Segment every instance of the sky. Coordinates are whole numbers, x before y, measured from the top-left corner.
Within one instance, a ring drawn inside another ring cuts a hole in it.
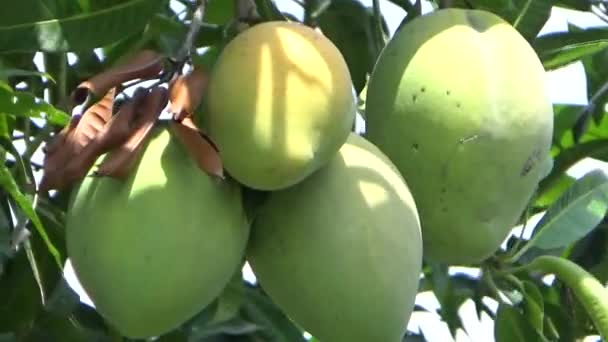
[[[452,338],[446,325],[437,314],[431,312],[417,313],[413,314],[408,326],[408,330],[422,332],[428,341],[448,342],[453,341],[459,342],[494,341],[493,332],[493,322],[488,315],[484,313],[481,320],[477,319],[473,302],[467,300],[458,312],[462,318],[466,332],[461,331],[457,333],[456,340]],[[546,73],[547,87],[550,99],[554,103],[587,104],[587,93],[584,72],[581,63],[575,63],[560,69]],[[540,34],[559,31],[567,31],[568,21],[581,27],[604,26],[607,25],[592,14],[560,9],[554,9],[549,20]],[[392,35],[406,14],[402,9],[386,0],[380,0],[382,12],[389,27],[390,34]],[[608,170],[608,164],[592,160],[586,160],[571,168],[568,173],[577,179],[594,167]],[[66,266],[65,275],[69,283],[81,296],[81,301],[93,305],[78,282],[69,263]],[[431,292],[424,292],[417,295],[416,303],[431,311],[439,308],[438,302]],[[280,9],[301,17],[303,12],[301,7],[291,0],[274,0]],[[253,282],[255,277],[247,265],[244,269],[244,278]],[[450,268],[454,272],[463,272],[471,274],[476,274],[478,270],[462,268]],[[423,13],[431,10],[430,3],[423,1]],[[497,303],[491,299],[485,299],[490,307],[497,308]],[[365,4],[372,7],[372,0],[361,0]],[[537,221],[542,216],[538,215],[531,221]],[[598,340],[590,338],[586,342]]]

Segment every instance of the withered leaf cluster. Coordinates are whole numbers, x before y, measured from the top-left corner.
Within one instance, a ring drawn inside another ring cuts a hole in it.
[[[133,172],[144,150],[146,142],[162,111],[167,107],[172,116],[169,128],[185,148],[201,170],[214,177],[224,178],[223,165],[216,146],[210,140],[196,125],[192,117],[201,102],[208,80],[206,72],[196,68],[190,73],[183,75],[179,74],[172,78],[167,89],[157,85],[147,88],[138,88],[130,98],[113,114],[115,96],[122,90],[124,82],[135,80],[148,80],[160,78],[165,68],[165,58],[154,51],[142,50],[123,63],[110,68],[81,83],[71,94],[71,107],[82,106],[87,108],[82,115],[73,115],[68,125],[61,130],[46,147],[40,191],[59,190],[64,189],[84,178],[102,155],[106,155],[102,162],[97,165],[92,175],[100,177],[109,177],[124,180]]]

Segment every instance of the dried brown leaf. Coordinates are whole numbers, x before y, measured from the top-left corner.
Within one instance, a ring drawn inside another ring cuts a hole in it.
[[[120,146],[112,150],[95,171],[95,175],[100,176],[106,176],[125,180],[133,171],[144,150],[145,143],[156,122],[158,117],[167,103],[168,99],[167,91],[163,88],[156,88],[145,96],[134,112],[135,114],[128,117],[130,121],[126,125],[121,126],[114,126],[119,130],[129,129],[126,141]],[[109,130],[109,132],[119,132],[113,131]]]
[[[212,176],[224,179],[223,163],[217,150],[207,136],[199,130],[190,117],[186,117],[181,122],[173,121],[170,124],[170,128],[174,133],[186,149],[191,157],[193,158],[201,170]]]
[[[72,106],[79,105],[87,102],[92,102],[96,99],[104,94],[110,89],[118,86],[127,81],[135,79],[148,79],[157,77],[163,68],[164,57],[160,54],[152,50],[142,50],[132,56],[123,63],[111,67],[99,73],[87,80],[83,82],[72,92],[71,97]]]
[[[73,116],[69,124],[50,142],[45,150],[45,156],[43,166],[43,174],[39,188],[43,191],[62,188],[72,181],[85,173],[81,168],[86,168],[86,163],[90,160],[91,156],[85,155],[81,155],[83,151],[100,133],[112,117],[112,104],[114,97],[115,89],[111,88],[101,100],[93,105],[81,116]],[[75,163],[81,163],[84,165],[78,165]]]
[[[113,162],[109,165],[121,166],[115,156],[116,150],[121,151],[127,149],[135,151],[148,130],[152,127],[168,100],[167,91],[161,87],[149,92],[144,89],[138,89],[133,97],[124,104],[116,115],[111,116],[112,103],[101,101],[90,108],[76,124],[71,124],[73,128],[60,136],[60,140],[53,144],[51,151],[57,151],[48,155],[45,159],[44,172],[40,187],[42,191],[53,189],[61,189],[85,177],[87,173],[94,164],[98,157],[105,153],[110,152],[110,157],[105,159]],[[125,163],[133,162],[122,153],[121,159],[126,159]],[[126,167],[116,172],[127,172],[128,166]],[[107,171],[108,175],[112,175],[112,171]]]
[[[192,72],[186,75],[180,76],[173,81],[169,87],[170,107],[170,112],[173,116],[174,120],[181,121],[186,117],[194,114],[195,110],[200,104],[208,83],[208,75],[202,70],[196,67]]]

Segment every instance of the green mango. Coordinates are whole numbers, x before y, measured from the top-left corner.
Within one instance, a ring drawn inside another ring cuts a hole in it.
[[[372,144],[352,132],[347,141],[328,164],[299,184],[284,190],[271,193],[258,212],[253,225],[247,255],[248,260],[261,286],[275,303],[295,322],[321,341],[336,342],[400,342],[414,307],[422,264],[422,239],[416,206],[405,181],[390,160]]]
[[[227,172],[243,185],[258,190],[278,190],[294,185],[306,178],[332,158],[346,139],[353,125],[356,112],[356,100],[348,67],[339,51],[332,42],[319,32],[300,23],[280,21],[272,21],[255,25],[239,34],[224,47],[211,71],[205,104],[203,127],[217,145]]]
[[[366,101],[366,137],[380,148],[396,165],[410,186],[418,207],[422,226],[425,260],[451,264],[474,264],[482,261],[496,252],[524,211],[540,181],[553,168],[550,152],[553,128],[553,108],[546,92],[545,73],[539,58],[526,40],[508,23],[491,12],[450,8],[438,10],[416,18],[406,24],[393,37],[380,56],[370,78]]]
[[[250,228],[242,204],[240,186],[232,181],[216,181],[201,170],[176,138],[167,129],[161,128],[154,131],[135,171],[124,181],[106,177],[86,177],[73,195],[68,211],[66,232],[67,250],[78,279],[102,316],[123,335],[132,338],[144,338],[161,335],[177,327],[206,307],[224,288],[243,260]]]

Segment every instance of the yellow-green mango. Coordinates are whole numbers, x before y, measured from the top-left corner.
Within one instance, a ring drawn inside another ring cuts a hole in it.
[[[348,67],[338,49],[322,34],[302,24],[293,22],[271,21],[252,26],[238,35],[224,47],[212,70],[206,98],[206,117],[200,121],[218,147],[227,172],[242,184],[258,190],[278,190],[298,183],[323,165],[335,154],[346,139],[353,125],[356,111],[356,100]]]
[[[67,250],[77,277],[102,316],[123,335],[132,338],[144,338],[168,332],[192,317],[207,305],[221,292],[243,260],[249,232],[249,226],[242,206],[240,186],[234,182],[214,180],[198,168],[179,141],[167,129],[155,129],[136,170],[124,182],[110,178],[86,177],[73,195],[67,218]]]
[[[452,8],[440,10],[418,17],[402,27],[385,47],[371,75],[366,97],[366,137],[391,158],[407,181],[417,202],[422,225],[425,259],[452,264],[468,264],[480,262],[495,252],[518,220],[541,179],[551,170],[550,150],[553,128],[552,104],[546,94],[545,73],[539,58],[526,40],[511,25],[490,12]]]
[[[416,206],[405,181],[390,160],[372,144],[359,136],[351,134],[336,156],[323,168],[299,184],[271,194],[258,212],[254,222],[247,254],[248,260],[261,286],[271,298],[288,316],[322,342],[400,342],[414,307],[422,261],[422,239]]]

